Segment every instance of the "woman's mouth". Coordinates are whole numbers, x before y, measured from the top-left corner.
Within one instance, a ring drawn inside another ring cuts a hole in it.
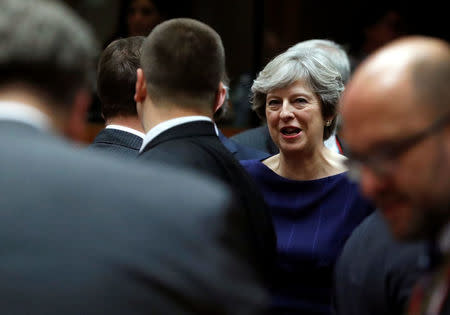
[[[284,127],[280,129],[280,131],[284,138],[292,138],[296,137],[301,133],[302,129],[297,127],[293,127],[289,126],[290,127]]]

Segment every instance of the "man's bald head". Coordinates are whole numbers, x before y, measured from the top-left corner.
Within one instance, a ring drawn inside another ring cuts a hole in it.
[[[413,36],[397,40],[378,50],[359,66],[348,84],[341,100],[341,113],[344,120],[342,134],[351,156],[362,163],[361,174],[361,185],[364,193],[376,201],[388,220],[395,235],[401,238],[421,236],[433,229],[439,231],[439,224],[447,222],[450,217],[448,192],[450,188],[450,130],[448,126],[450,115],[450,47],[447,42],[434,38]]]
[[[347,87],[344,98],[360,97],[353,92],[369,96],[373,91],[377,96],[382,96],[380,91],[387,93],[397,93],[396,89],[401,88],[403,93],[412,93],[418,104],[417,98],[427,100],[427,104],[436,106],[436,110],[446,109],[448,105],[446,101],[450,99],[450,91],[448,87],[450,82],[450,47],[448,43],[439,39],[427,37],[411,36],[394,41],[390,44],[378,50],[357,68],[350,83]],[[351,107],[347,111],[352,111]]]

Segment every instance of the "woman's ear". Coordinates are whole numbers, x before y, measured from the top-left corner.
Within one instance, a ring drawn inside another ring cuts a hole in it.
[[[135,88],[135,92],[134,99],[136,103],[143,103],[147,95],[146,83],[143,71],[140,67],[137,70],[137,76]]]

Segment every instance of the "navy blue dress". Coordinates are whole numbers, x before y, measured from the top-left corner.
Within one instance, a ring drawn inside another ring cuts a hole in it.
[[[361,195],[356,183],[351,182],[344,173],[315,180],[301,181],[287,179],[278,175],[258,160],[249,160],[240,162],[251,175],[261,190],[270,209],[277,237],[277,246],[278,252],[277,267],[272,281],[271,290],[273,298],[272,309],[272,314],[331,314],[331,296],[333,281],[333,271],[336,260],[341,251],[346,240],[357,225],[374,210],[372,204]]]

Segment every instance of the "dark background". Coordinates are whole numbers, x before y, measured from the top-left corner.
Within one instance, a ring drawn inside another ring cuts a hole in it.
[[[243,74],[247,74],[251,80],[273,56],[300,41],[315,38],[331,39],[344,46],[349,53],[353,54],[357,52],[358,46],[362,39],[364,28],[385,8],[395,8],[402,16],[402,31],[405,35],[416,34],[433,36],[449,40],[449,18],[444,7],[445,2],[435,0],[412,3],[408,1],[359,1],[283,0],[232,0],[224,1],[194,0],[180,1],[166,0],[171,11],[169,17],[191,17],[204,22],[213,27],[222,36],[227,58],[227,69],[230,79],[231,93],[243,87],[238,85]],[[65,0],[74,8],[94,27],[100,42],[104,44],[115,30],[119,16],[119,0]],[[230,119],[227,123],[240,127],[248,127],[258,124],[254,117],[247,122],[236,124]],[[97,120],[94,112],[90,120]]]

